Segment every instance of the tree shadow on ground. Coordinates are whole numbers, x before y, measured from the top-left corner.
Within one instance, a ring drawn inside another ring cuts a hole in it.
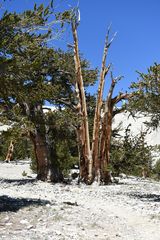
[[[36,178],[32,178],[22,179],[6,179],[0,178],[0,185],[1,183],[4,184],[10,184],[19,186],[27,184],[31,184],[29,183],[33,184],[39,181],[41,181]],[[74,184],[73,183],[72,180],[71,180],[67,178],[65,178],[61,184],[63,184],[63,186],[70,185]],[[49,183],[53,185],[58,184],[60,183],[49,182]],[[78,186],[78,183],[77,184]]]
[[[4,196],[0,196],[0,212],[7,212],[11,211],[12,212],[16,212],[22,208],[30,206],[43,206],[51,202],[47,200],[34,199],[28,198],[16,198],[10,197],[6,195],[2,195]]]
[[[160,195],[156,194],[138,194],[134,193],[136,194],[129,194],[130,198],[131,197],[137,198],[142,201],[157,202],[160,202]]]
[[[4,183],[11,184],[13,183],[15,185],[24,185],[29,183],[33,183],[37,181],[37,179],[31,179],[27,178],[29,179],[0,179],[0,183]]]

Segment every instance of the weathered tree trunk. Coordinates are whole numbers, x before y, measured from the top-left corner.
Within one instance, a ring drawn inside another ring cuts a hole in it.
[[[8,150],[5,160],[6,162],[10,162],[13,156],[14,146],[14,144],[12,140],[11,139],[10,144],[8,148]]]
[[[115,81],[113,79],[112,82],[105,104],[104,114],[102,122],[101,140],[100,143],[100,157],[101,175],[101,182],[105,184],[107,184],[111,181],[110,176],[109,168],[110,158],[110,151],[111,139],[112,127],[113,109],[112,98],[113,90],[115,85]]]
[[[63,176],[60,170],[57,161],[56,163],[55,155],[53,147],[49,145],[46,141],[46,137],[38,130],[39,131],[35,131],[35,133],[30,133],[30,139],[32,140],[34,147],[35,154],[37,166],[37,179],[43,181],[51,181],[55,183],[63,181]]]
[[[105,105],[105,109],[104,114],[102,121],[102,128],[101,125],[101,112],[103,100],[102,101],[105,78],[110,68],[110,64],[106,69],[106,59],[109,48],[115,36],[109,41],[109,35],[110,27],[106,36],[106,40],[103,55],[101,72],[97,98],[95,112],[93,128],[92,145],[92,152],[90,146],[90,141],[87,110],[86,103],[85,94],[81,69],[81,65],[80,60],[78,46],[77,27],[76,14],[72,20],[72,30],[74,42],[74,55],[76,78],[76,82],[75,86],[77,97],[78,102],[77,107],[78,114],[82,121],[80,126],[77,130],[79,142],[80,162],[80,175],[81,179],[90,184],[95,180],[99,182],[100,180],[104,184],[108,184],[111,180],[109,168],[110,158],[110,152],[112,129],[112,120],[114,116],[122,110],[115,111],[114,107],[120,100],[128,98],[128,94],[120,94],[112,99],[113,92],[117,79],[113,79],[112,75],[111,73],[112,81]]]
[[[110,64],[107,68],[106,65],[106,60],[109,48],[115,36],[114,34],[113,39],[112,37],[111,41],[109,41],[109,37],[110,27],[109,27],[107,32],[106,37],[103,55],[102,62],[102,64],[100,76],[100,80],[99,85],[97,98],[95,112],[93,128],[92,145],[92,155],[93,161],[94,167],[93,165],[94,171],[94,176],[96,181],[100,182],[101,176],[101,166],[100,155],[102,150],[100,145],[101,143],[100,133],[101,117],[101,112],[103,100],[103,92],[104,88],[105,78],[109,71],[110,67]],[[105,149],[104,145],[103,148]]]
[[[31,133],[30,136],[30,137],[33,143],[34,147],[35,154],[37,166],[37,179],[44,181],[46,181],[48,180],[49,168],[49,155],[45,140],[43,136],[38,132],[34,133],[35,134]]]
[[[88,162],[86,161],[85,154],[85,128],[83,120],[82,105],[81,103],[80,92],[77,81],[75,84],[75,88],[77,101],[78,102],[76,108],[76,112],[77,110],[80,119],[80,123],[77,127],[76,132],[77,130],[77,136],[79,152],[79,160],[80,172],[79,181],[86,181],[86,180],[88,177],[88,168],[87,166]],[[75,61],[75,67],[77,70],[76,65],[76,58]],[[75,56],[74,57],[75,59]]]
[[[28,116],[30,120],[31,120],[35,127],[34,132],[30,132],[29,135],[30,138],[33,143],[37,166],[37,179],[39,180],[46,181],[59,182],[63,181],[63,176],[59,168],[56,158],[54,148],[47,138],[47,132],[44,117],[44,115],[41,103],[37,103],[32,106],[28,107]]]
[[[105,105],[104,116],[103,115],[102,128],[101,134],[100,149],[100,154],[101,178],[101,182],[104,184],[109,184],[107,183],[111,182],[111,176],[109,168],[110,160],[111,137],[112,135],[112,122],[115,115],[125,110],[125,108],[114,109],[115,105],[123,99],[128,99],[133,95],[131,94],[126,93],[124,94],[120,93],[120,94],[113,98],[112,97],[115,86],[117,82],[117,81],[121,79],[121,77],[116,78],[114,79],[111,72],[111,77],[112,81]]]
[[[48,147],[49,155],[49,169],[48,178],[51,180],[49,181],[56,183],[65,181],[64,180],[63,175],[60,169],[59,163],[58,163],[56,154],[54,146],[50,143],[48,143]]]
[[[75,63],[76,83],[76,88],[78,100],[78,105],[77,109],[80,116],[81,116],[82,122],[82,123],[80,127],[79,132],[80,137],[79,137],[81,144],[81,151],[80,164],[81,168],[80,171],[81,179],[87,183],[91,183],[90,182],[92,178],[92,157],[90,147],[90,138],[89,134],[88,117],[87,110],[85,93],[84,89],[82,73],[81,68],[81,64],[79,55],[78,42],[77,32],[76,28],[76,24],[73,20],[72,23],[72,30],[74,42],[74,59]]]
[[[110,64],[106,69],[106,59],[109,47],[108,37],[109,31],[106,36],[106,38],[103,55],[102,62],[102,64],[100,76],[100,80],[99,85],[97,98],[95,112],[93,128],[92,145],[92,155],[94,167],[94,170],[95,180],[99,182],[100,180],[100,170],[99,151],[99,145],[100,129],[101,111],[103,100],[103,92],[105,80],[105,78],[110,68]]]
[[[112,121],[113,115],[112,117],[113,112],[113,108],[108,106],[107,105],[107,110],[103,118],[102,130],[101,134],[100,149],[100,168],[101,176],[100,180],[103,184],[107,184],[111,181],[109,168],[110,158],[110,149],[111,143],[112,125]],[[108,105],[107,102],[106,104]]]
[[[79,177],[79,181],[86,181],[84,180],[88,178],[88,169],[87,164],[85,158],[85,150],[84,141],[81,139],[83,139],[82,136],[82,131],[81,127],[78,127],[77,130],[77,137],[78,143],[79,159],[79,166],[80,170]]]

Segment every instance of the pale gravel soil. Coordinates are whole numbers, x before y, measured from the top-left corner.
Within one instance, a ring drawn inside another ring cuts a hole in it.
[[[35,180],[35,175],[31,174],[28,161],[22,164],[22,161],[17,163],[0,163],[0,239],[13,240],[67,240],[121,240],[160,240],[160,183],[152,181],[134,178],[121,179],[119,183],[107,186],[98,186],[94,183],[92,186],[78,185],[75,183],[69,185],[45,183]],[[27,173],[26,177],[21,176],[23,171]]]

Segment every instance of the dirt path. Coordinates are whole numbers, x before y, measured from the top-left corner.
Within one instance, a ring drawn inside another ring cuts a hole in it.
[[[95,185],[90,186],[78,185],[75,184],[69,185],[58,184],[54,185],[49,183],[37,182],[34,175],[32,175],[29,169],[29,163],[22,164],[20,161],[18,164],[13,163],[9,164],[4,163],[0,163],[0,239],[13,240],[31,240],[47,240],[51,239],[56,240],[97,240],[160,240],[160,236],[159,232],[160,226],[160,183],[134,178],[124,179],[120,180],[120,184],[99,187]],[[25,170],[28,176],[21,177]]]

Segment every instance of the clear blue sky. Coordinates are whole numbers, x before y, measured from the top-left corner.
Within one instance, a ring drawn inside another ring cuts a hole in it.
[[[113,63],[115,75],[124,75],[124,79],[117,88],[118,91],[123,88],[125,90],[131,81],[135,81],[138,75],[135,71],[137,70],[145,72],[147,68],[155,62],[160,63],[160,0],[81,0],[79,5],[81,14],[81,22],[78,30],[79,38],[79,43],[80,49],[86,58],[90,61],[92,66],[100,68],[105,36],[108,25],[112,22],[112,32],[113,34],[116,30],[118,33],[110,49],[108,61]],[[30,8],[34,5],[34,2],[47,4],[49,0],[38,0],[34,1],[28,0],[10,0],[4,5],[11,10],[19,11]],[[77,4],[77,0],[56,0],[56,8],[60,10],[62,6],[69,4],[73,6]],[[63,47],[66,46],[66,41],[71,43],[71,34],[68,32],[64,40],[57,41],[53,43],[56,47],[58,45]],[[95,92],[95,88],[91,90]]]

